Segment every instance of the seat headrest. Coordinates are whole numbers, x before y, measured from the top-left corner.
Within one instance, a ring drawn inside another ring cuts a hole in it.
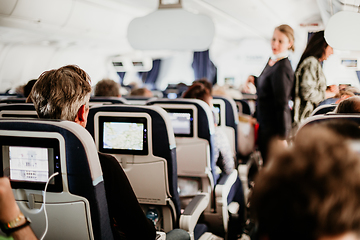
[[[148,115],[151,119],[151,123],[150,127],[152,128],[152,135],[150,141],[151,141],[152,149],[149,151],[156,156],[162,157],[166,159],[170,159],[162,153],[164,149],[171,149],[176,146],[174,137],[173,130],[170,126],[170,120],[166,112],[162,108],[155,106],[142,106],[120,105],[105,105],[103,106],[98,106],[90,108],[89,112],[88,121],[86,128],[96,141],[95,136],[95,119],[99,114],[109,116],[120,116],[113,113],[122,113],[121,116],[128,117],[132,117],[137,116],[136,113],[144,113]]]
[[[339,114],[333,113],[335,114],[317,115],[311,116],[306,119],[300,126],[298,130],[298,132],[304,127],[308,125],[325,121],[334,120],[348,120],[353,121],[360,125],[360,115],[356,113],[343,114]]]
[[[155,105],[166,106],[166,108],[171,108],[171,105],[184,105],[184,107],[189,106],[195,106],[197,110],[197,116],[194,116],[194,118],[197,118],[197,123],[198,121],[197,128],[198,132],[197,133],[198,137],[201,138],[208,140],[210,142],[211,135],[213,135],[215,131],[214,119],[213,114],[208,104],[201,100],[195,99],[176,99],[172,100],[166,99],[160,99],[158,100],[150,101],[146,104],[151,105]]]

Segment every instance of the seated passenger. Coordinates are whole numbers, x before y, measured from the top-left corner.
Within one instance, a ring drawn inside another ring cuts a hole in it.
[[[360,96],[353,96],[344,100],[339,103],[335,110],[335,113],[360,113]]]
[[[335,97],[336,94],[339,93],[339,89],[338,85],[334,84],[330,84],[332,85],[328,85],[326,89],[325,96],[326,100],[327,99]]]
[[[235,160],[227,137],[224,132],[220,128],[216,128],[214,136],[214,159],[218,167],[219,167],[223,174],[230,174],[235,168]],[[196,82],[186,90],[183,95],[183,98],[193,98],[202,100],[212,107],[212,97],[210,91],[203,83]],[[239,206],[238,214],[240,219],[238,223],[232,223],[234,228],[238,229],[242,231],[244,220],[244,195],[242,187],[241,181],[238,177],[234,185],[237,189],[234,189],[233,199],[228,199],[229,202],[238,202]],[[236,236],[228,236],[228,239],[236,239]]]
[[[31,80],[25,85],[23,89],[24,93],[24,97],[27,98],[30,93],[32,89],[32,88],[37,80],[38,79],[33,79]]]
[[[91,91],[90,78],[87,73],[78,67],[73,65],[68,65],[55,70],[47,71],[41,74],[34,86],[27,100],[29,102],[33,102],[39,118],[54,119],[59,119],[72,121],[84,127],[86,126],[89,109],[89,100]],[[110,219],[112,225],[113,233],[115,239],[149,239],[154,240],[156,235],[154,224],[146,217],[139,204],[128,179],[122,168],[118,162],[113,156],[99,153],[99,158],[102,169]]]
[[[103,79],[97,83],[95,87],[94,94],[97,97],[101,97],[99,96],[106,97],[121,97],[120,90],[120,85],[114,81],[110,79]]]
[[[153,97],[153,94],[149,89],[145,88],[136,88],[131,91],[130,96],[138,96],[142,97],[149,98]]]
[[[37,239],[35,235],[29,225],[29,223],[20,210],[15,200],[10,183],[9,179],[3,176],[0,180],[0,219],[1,229],[6,232],[10,235],[16,240],[33,240]],[[9,228],[10,222],[14,225],[13,229]]]
[[[350,97],[355,96],[355,94],[351,91],[344,89],[346,90],[340,90],[339,93],[336,94],[334,98],[335,98],[338,100],[334,103],[338,104],[341,101]]]
[[[342,90],[341,90],[337,93],[334,96],[334,97],[326,99],[319,104],[318,106],[320,106],[326,104],[337,104],[343,100],[353,96],[355,96],[355,92],[353,92],[354,88],[347,88]]]
[[[256,88],[255,84],[257,77],[253,75],[249,75],[246,81],[239,88],[241,93],[256,94],[257,91]]]
[[[210,81],[206,78],[200,78],[202,79],[198,79],[194,81],[193,80],[193,84],[197,83],[201,83],[202,84],[209,90],[211,95],[213,95],[212,91],[213,87],[212,83],[210,83]]]
[[[308,239],[313,240],[352,240],[359,239],[360,233],[360,209],[359,205],[360,197],[360,180],[356,176],[360,175],[360,155],[348,147],[345,134],[339,135],[331,128],[318,125],[305,127],[299,132],[292,147],[286,149],[280,148],[270,154],[269,163],[260,172],[256,180],[251,202],[252,209],[258,228],[258,239],[277,240],[293,239],[298,240]],[[356,123],[354,129],[359,135],[359,129]]]
[[[235,162],[230,145],[226,136],[224,132],[220,128],[216,128],[214,136],[214,158],[217,162],[217,164],[220,168],[222,172],[226,174],[230,174],[235,167]],[[191,98],[203,100],[205,102],[212,108],[212,97],[208,88],[204,85],[200,83],[195,83],[189,87],[187,91],[183,93],[183,98]]]

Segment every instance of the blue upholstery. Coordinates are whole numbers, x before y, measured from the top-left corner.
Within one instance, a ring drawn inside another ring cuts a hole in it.
[[[319,106],[316,108],[314,110],[311,114],[311,116],[323,114],[327,114],[326,113],[334,111],[337,105],[338,104],[325,104],[327,105],[323,105]]]
[[[95,239],[113,239],[110,223],[104,186],[104,182],[102,181],[95,186],[93,186],[93,182],[86,153],[83,145],[80,139],[72,132],[62,127],[59,123],[68,121],[50,120],[42,120],[38,119],[34,120],[12,119],[0,119],[0,130],[36,131],[39,132],[53,132],[61,134],[65,140],[66,157],[67,179],[70,193],[76,195],[86,198],[89,202],[91,215],[92,226]]]
[[[242,114],[252,115],[251,114],[251,112],[249,104],[244,100],[242,99],[234,99],[236,103],[237,102],[240,103],[242,107]]]
[[[225,102],[225,106],[226,122],[226,126],[228,126],[234,128],[235,132],[237,129],[237,123],[236,121],[237,117],[237,113],[233,111],[233,108],[230,102],[227,98],[216,96],[212,97],[215,99],[220,99],[224,101]]]
[[[235,141],[236,151],[238,154],[238,147],[237,149],[238,144],[238,140],[237,125],[238,113],[234,111],[233,107],[231,103],[227,98],[216,96],[214,96],[214,99],[220,99],[224,101],[225,103],[225,107],[226,121],[225,125],[234,129],[235,133]]]
[[[298,131],[305,126],[308,125],[325,121],[334,120],[334,119],[339,120],[348,120],[353,121],[360,125],[360,115],[358,114],[355,113],[351,114],[336,114],[322,115],[318,115],[312,116],[306,119],[301,125],[298,130]]]
[[[102,106],[94,108],[90,108],[88,119],[87,128],[89,132],[93,137],[95,136],[94,131],[95,128],[94,123],[94,118],[96,113],[101,112],[143,112],[149,114],[151,118],[152,130],[152,142],[157,144],[152,144],[153,150],[152,148],[153,155],[163,158],[167,160],[169,188],[171,196],[171,198],[175,205],[177,216],[180,216],[181,209],[180,208],[180,204],[179,195],[177,189],[177,172],[176,153],[176,149],[174,148],[170,150],[169,138],[165,122],[162,116],[157,112],[151,109],[147,108],[133,106],[111,105],[106,106]]]
[[[5,103],[9,104],[16,103],[24,103],[26,102],[26,98],[17,98],[13,97],[11,98],[2,99],[1,98],[0,103]]]
[[[7,104],[0,104],[0,116],[2,117],[6,117],[25,118],[38,118],[34,105],[31,103],[9,103]]]
[[[91,97],[90,100],[90,102],[109,102],[113,104],[124,104],[126,103],[126,99],[117,97]]]
[[[124,98],[127,100],[134,100],[147,101],[152,98],[154,97],[149,97],[135,96],[125,96]]]
[[[183,108],[196,110],[194,117],[197,121],[197,128],[194,126],[197,131],[197,137],[195,132],[194,137],[189,137],[189,143],[187,143],[187,137],[177,137],[177,143],[181,144],[178,149],[187,150],[178,153],[178,156],[182,158],[183,161],[179,162],[179,166],[180,176],[187,177],[198,177],[202,178],[204,187],[203,190],[211,195],[211,201],[204,213],[204,219],[210,230],[222,234],[228,230],[228,223],[229,217],[227,208],[228,204],[228,201],[238,200],[237,193],[241,192],[241,183],[237,176],[237,171],[235,170],[229,175],[223,174],[220,176],[217,172],[216,162],[213,154],[214,146],[213,133],[215,126],[213,123],[211,108],[203,101],[196,99],[176,99],[172,100],[162,99],[148,102],[149,105],[157,105],[167,109],[183,109]],[[191,153],[187,154],[189,149],[196,150],[191,148],[192,140],[194,143],[201,142],[205,146],[210,148],[210,156],[204,156],[206,155],[202,147],[198,153],[204,154],[202,159],[210,160],[210,167],[207,161],[205,172],[200,173],[201,169],[200,168],[193,172],[186,168],[190,161],[197,162],[196,159],[191,159]],[[243,202],[243,196],[240,196],[239,203]],[[232,118],[235,122],[234,112]],[[206,185],[209,179],[210,184]],[[195,229],[196,234],[197,229]]]
[[[195,226],[194,233],[194,239],[196,240],[200,238],[204,233],[208,231],[208,228],[206,224],[198,224]]]
[[[33,104],[31,103],[11,103],[7,104],[0,104],[0,111],[7,110],[12,110],[31,111],[35,111],[35,108]]]

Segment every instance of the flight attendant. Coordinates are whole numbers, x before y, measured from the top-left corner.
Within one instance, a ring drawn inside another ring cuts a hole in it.
[[[288,57],[289,50],[294,51],[294,31],[289,25],[281,25],[275,28],[271,41],[272,55],[261,74],[255,81],[258,96],[257,103],[257,120],[259,124],[259,137],[258,144],[265,165],[268,152],[269,143],[272,138],[278,137],[281,144],[287,146],[286,140],[291,129],[291,112],[288,103],[291,97],[291,92],[294,80],[294,73],[289,60]]]

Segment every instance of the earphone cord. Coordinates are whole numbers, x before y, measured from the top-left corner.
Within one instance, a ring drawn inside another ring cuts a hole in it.
[[[60,173],[56,172],[50,176],[45,186],[43,198],[43,205],[45,217],[45,230],[41,238],[39,239],[42,240],[43,240],[46,234],[47,234],[48,228],[48,218],[46,210],[46,204],[45,206],[46,200],[46,194],[47,188],[49,183],[52,178],[59,174]]]

